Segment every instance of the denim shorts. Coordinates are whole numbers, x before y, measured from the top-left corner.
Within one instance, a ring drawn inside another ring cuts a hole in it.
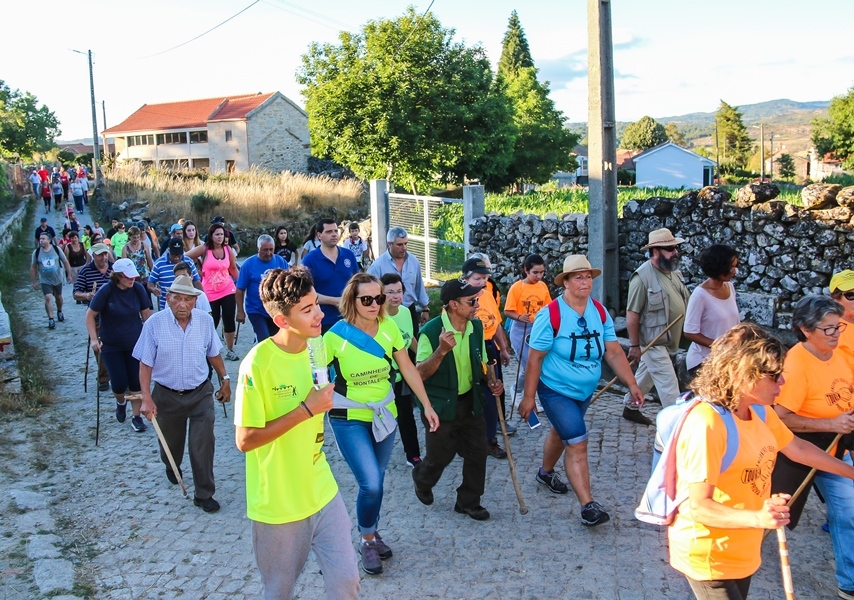
[[[577,400],[553,390],[539,381],[537,389],[540,402],[552,426],[558,434],[564,445],[572,445],[581,443],[589,439],[584,417],[592,399],[592,395],[583,400]]]

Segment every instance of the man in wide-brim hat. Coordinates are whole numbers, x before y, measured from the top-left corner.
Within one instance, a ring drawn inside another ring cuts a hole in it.
[[[630,277],[626,321],[630,343],[629,360],[641,360],[635,376],[639,387],[645,393],[655,386],[663,406],[675,404],[680,392],[679,384],[670,356],[670,352],[676,352],[679,346],[689,294],[682,275],[678,269],[679,247],[685,240],[674,236],[668,228],[660,228],[649,233],[648,242],[641,250],[647,250],[649,257]],[[623,417],[636,423],[649,425],[653,422],[641,413],[631,397],[627,395]],[[645,347],[672,323],[676,318],[681,320],[672,327],[641,357],[641,348]]]

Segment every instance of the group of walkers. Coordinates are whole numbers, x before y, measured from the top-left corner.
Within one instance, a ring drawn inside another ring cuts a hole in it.
[[[123,423],[130,400],[133,430],[146,430],[142,417],[157,418],[167,443],[160,452],[169,482],[178,483],[187,432],[197,507],[215,512],[213,371],[221,382],[216,398],[227,403],[232,394],[217,327],[222,320],[226,359],[236,361],[236,325],[250,321],[257,342],[240,364],[234,416],[237,446],[246,456],[246,499],[256,559],[267,598],[289,597],[312,548],[320,564],[329,598],[358,598],[359,570],[377,576],[393,551],[381,536],[383,486],[398,429],[417,500],[428,506],[435,502],[433,490],[456,455],[462,457],[462,477],[452,508],[478,522],[491,518],[483,504],[488,457],[506,458],[496,435],[509,396],[524,421],[541,409],[550,420],[539,468],[531,477],[557,495],[574,491],[582,524],[593,527],[610,521],[608,512],[595,498],[588,463],[586,416],[606,362],[627,389],[622,417],[641,426],[653,423],[641,410],[653,385],[664,408],[679,404],[682,391],[670,356],[686,337],[690,390],[701,401],[689,411],[675,445],[677,495],[685,498],[669,528],[671,566],[685,575],[697,598],[744,599],[759,562],[762,530],[796,524],[807,494],[788,502],[813,466],[819,470],[814,482],[828,506],[828,526],[836,560],[839,598],[854,599],[852,448],[854,425],[854,327],[854,270],[835,274],[827,296],[806,295],[794,306],[793,329],[800,342],[790,350],[758,326],[740,323],[733,281],[740,257],[734,248],[718,244],[706,248],[695,261],[707,278],[690,294],[679,268],[681,239],[665,228],[648,233],[647,259],[630,277],[627,309],[628,353],[619,344],[611,315],[590,293],[600,273],[583,255],[568,255],[553,282],[560,292],[554,300],[544,280],[546,264],[536,253],[523,258],[520,280],[510,287],[503,307],[489,257],[478,252],[464,261],[460,278],[445,282],[440,292],[441,312],[432,315],[418,260],[408,249],[407,231],[396,226],[388,232],[385,252],[373,260],[357,226],[343,243],[337,221],[322,218],[301,250],[291,242],[286,227],[257,238],[257,252],[237,266],[238,242],[217,215],[203,238],[190,220],[175,223],[161,246],[143,221],[125,233],[117,221],[103,239],[90,227],[88,249],[74,229],[61,251],[45,218],[37,230],[31,270],[34,286],[44,293],[50,328],[63,319],[61,285],[73,281],[75,301],[87,304],[86,323],[91,348],[98,357],[100,390],[113,389],[117,419]],[[352,548],[348,513],[323,451],[325,414],[358,488],[355,504],[360,559]],[[517,376],[506,378],[511,348],[520,362]],[[735,458],[722,461],[736,432]],[[735,429],[725,428],[722,414],[732,414]],[[561,455],[569,487],[556,470]],[[420,445],[416,413],[422,422],[424,447]]]
[[[68,200],[70,195],[78,212],[82,212],[88,203],[89,181],[89,170],[82,165],[76,167],[55,166],[49,172],[43,164],[37,169],[33,169],[28,177],[35,198],[42,198],[45,208],[45,214],[50,214],[52,202],[53,209],[59,212]]]

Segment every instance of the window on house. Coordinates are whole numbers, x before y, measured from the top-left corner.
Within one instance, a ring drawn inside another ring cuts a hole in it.
[[[128,136],[127,141],[128,147],[132,146],[149,145],[154,145],[154,135],[149,133],[148,135],[144,135]]]
[[[208,171],[209,170],[210,162],[208,158],[202,159],[198,158],[193,160],[193,168],[196,169]]]
[[[190,132],[189,136],[190,144],[201,143],[208,143],[208,131],[193,131],[195,132]]]
[[[186,132],[178,132],[176,133],[157,134],[157,145],[172,144],[187,144],[187,136]]]
[[[233,138],[232,131],[230,130],[225,130],[225,141],[228,142],[232,141],[232,136]]]

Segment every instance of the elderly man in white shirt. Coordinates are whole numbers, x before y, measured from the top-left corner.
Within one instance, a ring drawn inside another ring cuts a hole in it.
[[[150,420],[156,416],[167,445],[178,466],[179,474],[189,420],[189,455],[195,486],[194,503],[206,512],[215,512],[221,507],[213,497],[215,490],[213,463],[215,442],[214,425],[213,387],[208,377],[208,360],[220,379],[219,401],[228,402],[231,395],[230,380],[220,355],[221,345],[210,315],[195,308],[196,298],[202,293],[194,287],[191,278],[183,275],[176,278],[167,292],[167,303],[169,310],[162,310],[147,320],[132,355],[140,361],[140,380],[142,395],[141,412]],[[177,479],[170,466],[165,451],[161,446],[160,453],[169,481],[177,485]]]

